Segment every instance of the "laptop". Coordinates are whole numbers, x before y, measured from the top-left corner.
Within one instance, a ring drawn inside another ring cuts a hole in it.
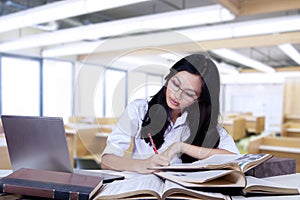
[[[104,183],[112,182],[114,180],[119,180],[124,179],[124,176],[98,172],[94,172],[77,169],[73,169],[70,158],[64,126],[63,119],[59,117],[46,117],[24,116],[2,115],[1,117],[9,155],[13,171],[22,168],[40,169],[73,173],[85,174],[89,175],[100,176],[104,178]]]

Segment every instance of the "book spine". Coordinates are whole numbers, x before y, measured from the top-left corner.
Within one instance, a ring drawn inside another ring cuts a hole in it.
[[[89,194],[77,192],[67,191],[55,191],[54,194],[54,199],[67,200],[89,200]]]
[[[54,198],[54,192],[53,190],[41,189],[24,186],[19,186],[7,184],[2,184],[1,189],[2,187],[2,192],[7,193],[18,194],[32,196],[36,196],[48,198]]]
[[[70,192],[63,191],[51,190],[47,189],[35,188],[24,186],[19,186],[7,184],[0,184],[0,193],[8,193],[24,195],[29,196],[43,197],[46,198],[64,200],[88,200],[89,196],[86,194],[81,194],[78,192],[74,192],[68,191]]]

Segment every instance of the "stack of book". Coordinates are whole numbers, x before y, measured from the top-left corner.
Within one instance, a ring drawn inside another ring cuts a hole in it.
[[[270,159],[273,156],[269,154],[255,154],[233,155],[213,155],[207,159],[201,160],[191,164],[185,164],[162,167],[149,168],[156,171],[153,174],[141,176],[137,178],[109,184],[105,186],[94,199],[111,199],[134,198],[149,198],[154,197],[158,199],[175,198],[194,198],[218,200],[222,200],[231,199],[231,195],[242,195],[246,196],[253,195],[295,195],[299,195],[298,188],[292,188],[277,184],[252,176],[246,176],[245,173]]]
[[[64,200],[87,200],[92,198],[96,193],[103,185],[103,178],[101,177],[92,176],[77,174],[62,172],[44,170],[30,169],[22,168],[18,170],[1,179],[0,180],[0,193],[15,194],[25,196],[47,198],[57,199]]]

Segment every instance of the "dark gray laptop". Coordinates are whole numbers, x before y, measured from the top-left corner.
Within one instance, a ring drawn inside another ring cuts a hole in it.
[[[64,126],[63,119],[59,117],[42,117],[24,116],[2,115],[1,117],[6,140],[11,163],[13,171],[22,168],[40,169],[67,172],[84,174],[85,170],[73,170],[70,159]],[[95,173],[87,172],[87,174],[92,175],[101,176],[104,178],[104,182],[109,182],[115,180],[123,179],[123,176],[93,172]]]

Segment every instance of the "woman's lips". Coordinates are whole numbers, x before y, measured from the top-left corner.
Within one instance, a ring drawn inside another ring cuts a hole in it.
[[[179,106],[180,104],[176,101],[171,98],[170,99],[170,103],[175,106]]]

